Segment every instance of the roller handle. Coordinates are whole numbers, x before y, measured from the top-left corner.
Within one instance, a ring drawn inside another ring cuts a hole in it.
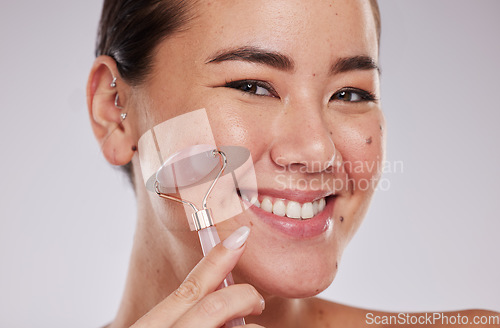
[[[216,229],[213,225],[204,229],[198,230],[199,237],[201,244],[204,256],[215,246],[220,243],[220,239]],[[228,328],[238,326],[245,325],[244,318],[236,318],[225,323],[225,328]],[[223,288],[235,284],[231,273],[229,273],[224,280],[217,289],[218,290]]]

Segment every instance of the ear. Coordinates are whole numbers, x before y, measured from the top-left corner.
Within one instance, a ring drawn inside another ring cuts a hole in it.
[[[99,56],[95,61],[93,65],[88,79],[87,88],[87,102],[90,120],[94,134],[107,161],[114,165],[124,165],[130,162],[134,154],[132,149],[135,145],[131,129],[126,120],[121,119],[121,114],[128,112],[127,102],[130,92],[130,87],[120,77],[114,59],[108,56]],[[117,78],[115,88],[111,85],[115,76]],[[116,94],[119,95],[118,104],[119,108],[115,104]]]

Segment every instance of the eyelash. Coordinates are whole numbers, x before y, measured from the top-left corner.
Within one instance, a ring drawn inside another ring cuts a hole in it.
[[[346,87],[341,89],[335,93],[331,96],[330,100],[335,100],[334,98],[339,96],[343,94],[347,94],[351,93],[351,98],[353,94],[357,94],[360,98],[360,100],[350,101],[346,101],[348,102],[352,102],[356,103],[361,102],[367,102],[376,101],[377,99],[374,94],[368,91],[356,88],[350,87]],[[347,100],[337,99],[337,100],[341,101],[345,101]]]
[[[269,96],[279,98],[276,91],[269,83],[257,80],[240,80],[238,81],[226,81],[224,87],[236,89],[248,94],[258,96]],[[330,99],[332,101],[336,100],[354,103],[376,101],[377,99],[374,94],[368,91],[356,88],[350,87],[344,87],[333,94]],[[351,99],[354,93],[361,99],[357,100],[351,101],[340,99],[339,98],[335,99],[335,97],[347,97],[349,94]],[[257,91],[257,88],[262,88],[266,90],[270,94],[268,95],[254,93]],[[255,88],[255,91],[248,90],[251,88]]]
[[[225,87],[236,89],[241,91],[245,93],[257,96],[269,96],[255,93],[244,89],[251,85],[255,86],[255,88],[262,88],[266,90],[270,95],[270,96],[278,98],[277,92],[275,90],[269,83],[257,80],[241,80],[237,81],[226,81],[225,83]]]

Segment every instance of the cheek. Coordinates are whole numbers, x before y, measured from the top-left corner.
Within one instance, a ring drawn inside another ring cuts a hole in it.
[[[350,192],[346,197],[342,197],[337,200],[338,210],[334,215],[338,218],[342,217],[342,221],[338,220],[340,242],[342,250],[354,235],[360,225],[367,210],[373,193],[379,181],[383,166],[385,148],[384,137],[385,122],[381,112],[377,110],[372,113],[367,113],[363,117],[337,118],[331,121],[330,129],[337,151],[342,157],[346,180],[341,182],[348,184]]]
[[[384,156],[384,142],[383,133],[384,121],[381,112],[378,110],[366,114],[362,117],[340,119],[331,124],[331,133],[337,150],[342,156],[345,171],[349,179],[355,184],[352,192],[361,191],[373,191],[381,175]]]
[[[269,133],[263,133],[263,131],[270,131],[271,127],[270,120],[266,120],[262,113],[250,113],[243,110],[235,105],[221,104],[212,104],[210,109],[206,108],[214,137],[218,145],[236,145],[243,146],[250,150],[254,160],[261,157],[266,150],[270,140],[267,140]]]

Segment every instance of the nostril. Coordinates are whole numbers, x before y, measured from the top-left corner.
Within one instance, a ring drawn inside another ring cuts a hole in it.
[[[304,172],[311,173],[323,172],[334,165],[337,152],[335,145],[328,130],[317,127],[316,129],[312,128],[305,131],[298,131],[288,132],[275,140],[270,151],[270,155],[273,162],[281,168],[290,169],[290,168],[300,166]]]

